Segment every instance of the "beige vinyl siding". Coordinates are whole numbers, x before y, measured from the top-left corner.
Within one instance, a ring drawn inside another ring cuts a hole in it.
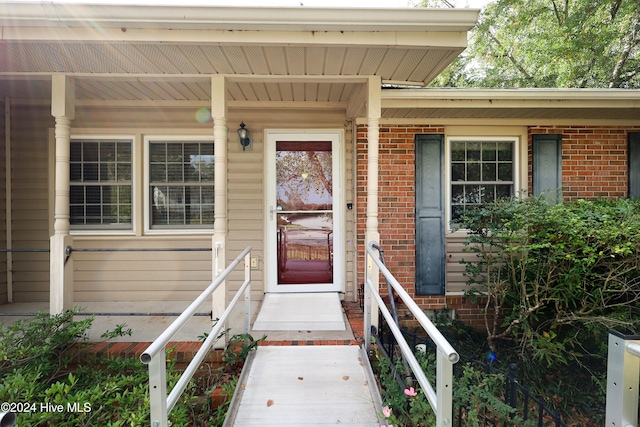
[[[470,258],[473,254],[464,251],[465,246],[464,244],[466,237],[464,233],[460,232],[448,233],[445,238],[446,242],[446,290],[447,294],[454,293],[462,293],[468,290],[467,279],[464,273],[465,269],[465,265],[460,263],[461,260]]]
[[[135,235],[94,236],[83,233],[74,235],[74,247],[88,249],[94,248],[137,249],[171,248],[178,249],[199,248],[207,251],[176,251],[74,252],[74,300],[78,302],[87,301],[192,301],[212,282],[212,229],[207,232],[183,230],[154,230],[152,234],[145,232],[144,209],[149,207],[144,202],[144,178],[147,168],[143,157],[145,136],[201,136],[213,139],[212,123],[198,123],[195,119],[196,108],[101,108],[93,107],[76,108],[76,118],[72,124],[72,134],[87,136],[119,135],[134,138],[134,208],[133,217],[136,224]],[[231,136],[236,129],[230,128]]]
[[[263,134],[266,129],[344,129],[344,111],[291,110],[277,111],[252,109],[245,111],[231,110],[227,122],[229,132],[228,155],[228,222],[227,263],[232,261],[248,244],[253,247],[252,256],[259,259],[259,268],[252,271],[252,299],[260,300],[265,290],[264,273],[264,147]],[[212,252],[77,252],[72,253],[74,274],[74,300],[81,305],[82,301],[191,300],[212,281]],[[106,108],[77,106],[71,135],[128,136],[135,138],[134,155],[136,181],[134,199],[136,228],[129,233],[96,235],[75,232],[73,248],[200,248],[211,249],[212,233],[163,232],[146,233],[142,221],[144,165],[143,149],[144,139],[147,135],[203,136],[213,138],[213,123],[198,123],[195,119],[196,108]],[[54,122],[48,107],[22,106],[12,113],[20,119],[14,123],[15,130],[13,136],[14,248],[48,248],[52,230],[53,182],[53,134]],[[49,257],[47,253],[15,254],[14,273],[14,293],[16,301],[49,301]],[[245,122],[253,137],[253,150],[242,152],[235,132],[241,120]],[[351,138],[347,131],[344,165],[347,169],[346,189],[351,187]],[[242,267],[227,281],[228,297],[243,282]],[[347,263],[348,292],[353,293],[353,262]],[[347,219],[346,238],[354,233],[352,223]],[[351,201],[348,192],[344,200]],[[347,243],[347,251],[354,249]]]
[[[231,111],[231,117],[227,122],[229,129],[228,172],[228,221],[229,229],[227,258],[230,263],[246,246],[251,245],[253,249],[252,256],[258,258],[259,270],[252,270],[252,299],[260,300],[267,286],[264,281],[265,269],[264,239],[265,215],[265,174],[264,164],[265,154],[264,134],[267,129],[299,129],[303,131],[311,129],[344,129],[344,111],[290,110],[282,111],[252,110],[245,113]],[[253,150],[243,152],[234,133],[241,121],[245,122],[252,135]],[[227,298],[230,299],[243,282],[243,273],[237,272],[227,283]],[[346,132],[345,153],[351,152],[350,137]],[[353,235],[353,227],[347,224],[346,236]],[[347,293],[353,292],[353,278],[350,285],[347,281]],[[351,170],[350,156],[342,163]],[[347,270],[347,277],[352,277],[354,273]],[[354,266],[347,263],[347,268]],[[342,188],[348,188],[351,183]]]
[[[12,223],[12,248],[17,249],[48,249],[50,232],[49,227],[49,205],[48,201],[49,189],[48,175],[49,153],[49,129],[55,125],[48,106],[31,106],[19,105],[11,107]],[[13,302],[49,301],[49,253],[37,253],[15,252],[13,256]]]
[[[74,301],[142,301],[163,300],[186,301],[195,299],[212,281],[211,267],[212,263],[211,238],[205,237],[195,239],[174,237],[168,238],[131,238],[89,239],[85,237],[74,239],[74,248],[79,249],[72,254],[74,265]],[[82,252],[81,249],[148,249],[167,248],[180,249],[184,248],[207,249],[206,251],[159,251]]]
[[[344,200],[345,204],[352,203],[352,210],[346,210],[345,221],[345,247],[346,257],[345,274],[346,300],[351,301],[357,301],[357,295],[356,279],[357,275],[357,258],[355,242],[356,242],[356,223],[355,188],[355,176],[354,163],[355,165],[353,138],[354,126],[352,122],[349,122],[345,134],[345,156],[344,160],[345,174]]]
[[[5,148],[7,145],[6,139],[5,112],[6,110],[4,100],[0,100],[0,141],[4,142],[0,146],[0,248],[7,248],[6,217],[6,159]],[[0,255],[0,304],[4,304],[8,302],[7,275],[7,253],[3,251]]]

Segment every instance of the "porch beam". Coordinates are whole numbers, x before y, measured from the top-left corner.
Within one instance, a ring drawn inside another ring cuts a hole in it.
[[[50,240],[50,315],[59,314],[73,307],[73,259],[67,256],[65,250],[66,246],[72,246],[73,240],[69,234],[70,226],[70,138],[71,122],[75,117],[75,94],[73,82],[69,76],[58,74],[52,76],[51,114],[55,119],[55,182],[54,205],[54,232]]]
[[[348,104],[346,111],[346,117],[355,119],[365,115],[365,106],[367,105],[368,95],[368,84],[363,84],[356,88],[356,93],[349,99]]]
[[[226,78],[222,76],[213,76],[211,80],[211,114],[213,121],[214,151],[214,232],[212,240],[212,251],[213,255],[212,274],[214,281],[222,272],[226,266],[227,236],[228,232],[227,209],[227,148],[228,138],[226,92]],[[221,283],[212,296],[212,319],[219,319],[225,311],[226,305],[226,281]],[[222,347],[225,342],[224,337],[215,344]]]

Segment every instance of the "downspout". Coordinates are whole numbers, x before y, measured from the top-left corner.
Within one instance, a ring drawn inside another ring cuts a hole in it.
[[[12,206],[11,153],[11,99],[8,97],[5,98],[5,182],[6,236],[6,247],[8,250],[6,254],[7,303],[13,303],[13,283],[12,266],[13,258],[11,250],[12,248]]]

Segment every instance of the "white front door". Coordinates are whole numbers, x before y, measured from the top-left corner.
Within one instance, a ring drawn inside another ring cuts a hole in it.
[[[344,265],[343,244],[343,214],[341,169],[342,131],[315,131],[311,132],[277,131],[267,131],[267,191],[266,200],[267,228],[267,247],[266,264],[268,281],[267,288],[268,292],[320,292],[342,291]]]

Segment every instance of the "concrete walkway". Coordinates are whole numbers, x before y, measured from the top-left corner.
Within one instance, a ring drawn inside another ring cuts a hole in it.
[[[225,425],[238,427],[279,425],[283,426],[346,426],[379,427],[380,423],[377,414],[381,411],[375,381],[369,371],[366,356],[358,346],[339,346],[318,345],[314,346],[265,346],[259,348],[250,364],[246,380],[240,383]]]
[[[351,327],[354,317],[347,318],[337,294],[310,294],[295,294],[267,295],[261,307],[254,328],[258,337],[260,328],[269,328],[267,341],[252,354],[247,362],[228,413],[225,425],[238,427],[279,425],[290,426],[349,426],[380,427],[381,400],[366,354],[360,347]]]

